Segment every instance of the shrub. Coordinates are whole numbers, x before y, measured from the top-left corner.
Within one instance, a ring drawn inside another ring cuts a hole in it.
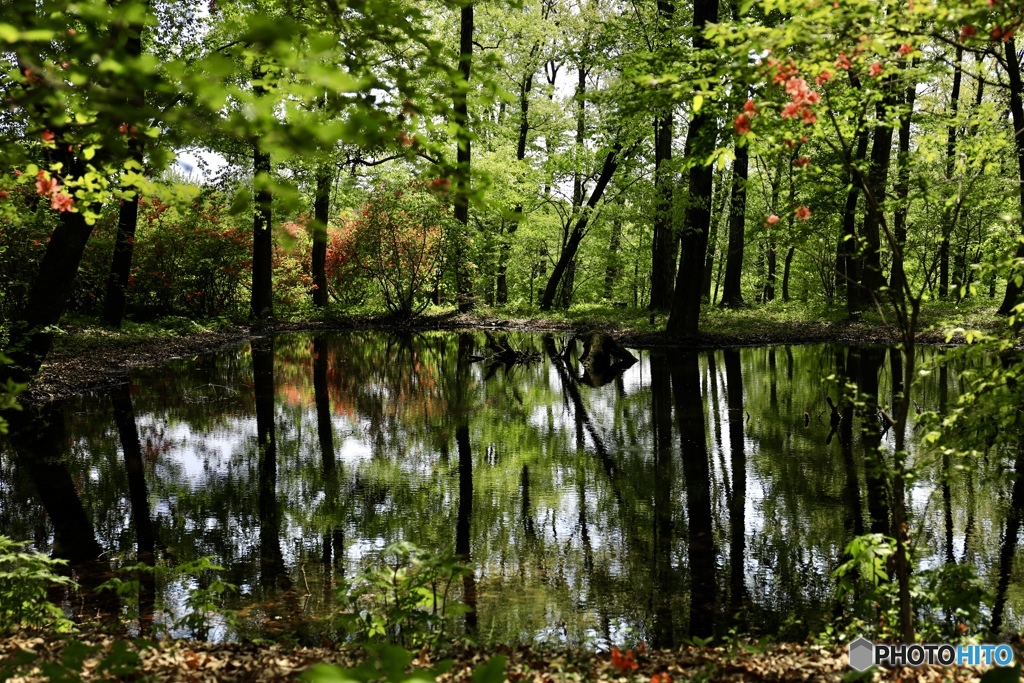
[[[404,314],[419,313],[428,303],[425,293],[439,284],[445,267],[449,238],[454,232],[454,220],[441,188],[421,181],[405,183],[384,182],[376,187],[351,225],[351,253],[359,272],[377,283],[384,305],[390,311]],[[341,249],[350,248],[343,243]]]
[[[59,607],[48,600],[47,591],[50,585],[75,586],[74,581],[57,573],[66,562],[52,559],[41,553],[23,550],[26,543],[14,541],[0,534],[0,634],[7,634],[24,627],[48,628],[60,631],[69,631],[72,625]]]

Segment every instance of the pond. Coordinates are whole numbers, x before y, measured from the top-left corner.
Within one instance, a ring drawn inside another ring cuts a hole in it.
[[[711,351],[637,350],[639,361],[618,374],[592,373],[562,354],[564,336],[498,332],[513,348],[536,353],[528,363],[491,363],[484,332],[358,332],[288,334],[140,371],[109,393],[84,395],[24,417],[10,442],[0,443],[0,532],[72,562],[86,590],[63,596],[66,611],[89,614],[108,597],[90,595],[90,567],[108,571],[144,560],[170,566],[210,555],[240,592],[229,600],[237,622],[214,620],[192,635],[215,639],[289,636],[315,640],[317,620],[331,612],[336,584],[374,564],[387,544],[404,539],[426,549],[459,553],[477,566],[472,578],[457,588],[475,610],[468,620],[482,642],[555,642],[603,647],[640,641],[663,646],[731,631],[800,640],[844,614],[834,573],[852,536],[889,530],[889,493],[874,452],[891,453],[894,434],[881,428],[877,413],[857,414],[827,377],[849,377],[882,406],[891,405],[900,353],[876,347],[780,346]],[[1006,629],[1020,629],[1024,581],[1013,567],[1024,487],[988,474],[1008,465],[998,457],[944,480],[941,459],[917,454],[909,497],[919,569],[951,562],[974,564]],[[195,579],[153,578],[138,607],[167,624],[183,612]],[[956,372],[943,370],[924,376],[914,392],[916,410],[940,410],[957,399]],[[920,349],[922,363],[942,350]]]

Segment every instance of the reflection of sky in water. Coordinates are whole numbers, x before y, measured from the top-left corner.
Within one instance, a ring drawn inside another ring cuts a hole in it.
[[[652,597],[670,593],[678,634],[686,633],[690,572],[687,540],[691,525],[674,394],[670,394],[672,429],[668,482],[658,481],[652,437],[651,376],[656,371],[650,353],[638,352],[640,361],[611,383],[597,388],[576,384],[589,420],[578,449],[576,405],[549,360],[486,379],[486,364],[470,365],[471,384],[461,389],[468,406],[474,478],[472,554],[478,565],[480,612],[496,630],[495,637],[608,644],[650,634]],[[444,335],[419,340],[417,389],[400,384],[402,370],[372,357],[360,366],[342,334],[328,380],[336,482],[324,470],[307,346],[279,343],[276,355],[276,484],[270,492],[278,509],[277,548],[293,581],[319,585],[369,565],[390,541],[404,539],[428,547],[452,549],[459,506],[459,462],[448,386],[455,374],[456,336],[442,353],[431,346]],[[839,435],[827,446],[828,416],[823,397],[837,393],[821,379],[835,370],[833,354],[824,347],[793,347],[793,382],[785,347],[775,347],[776,401],[770,400],[772,372],[765,349],[741,349],[745,471],[743,583],[768,619],[818,618],[830,608],[816,592],[835,582],[828,576],[847,541],[846,474]],[[176,555],[216,554],[253,594],[260,591],[262,497],[251,369],[212,381],[180,363],[170,373],[157,368],[136,373],[134,400],[152,515]],[[700,354],[699,377],[703,400],[719,610],[728,602],[734,481],[725,357],[717,351],[712,374],[707,354]],[[116,429],[105,425],[106,457],[92,431],[71,437],[85,469],[81,495],[91,514],[103,517],[101,545],[131,554],[133,531],[126,491],[108,490],[121,456]],[[907,491],[916,529],[923,528],[921,567],[937,567],[944,556],[943,512],[934,465]],[[1006,504],[975,509],[974,557],[993,587]],[[656,491],[666,485],[672,535],[667,563],[673,573],[669,585],[657,585],[653,541]],[[954,486],[954,555],[965,555],[966,486]],[[869,525],[859,417],[852,447],[865,530]],[[167,396],[210,394],[218,398],[201,405],[173,405]],[[339,542],[337,569],[321,561],[325,544]],[[529,467],[530,509],[522,510],[521,469]],[[618,474],[610,481],[597,452],[601,441]],[[172,612],[181,606],[180,586],[164,596]],[[884,362],[879,389],[883,404],[891,391]],[[100,511],[101,500],[116,500],[117,514]],[[16,495],[11,483],[3,481],[0,496]],[[83,398],[77,420],[93,414]],[[890,430],[882,447],[891,451],[894,437]],[[937,394],[928,386],[924,402]],[[669,352],[668,365],[682,352]],[[109,420],[108,409],[93,412]]]

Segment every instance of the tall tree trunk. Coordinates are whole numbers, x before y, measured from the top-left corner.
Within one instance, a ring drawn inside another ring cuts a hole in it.
[[[912,115],[916,97],[916,84],[911,83],[906,89],[904,97],[905,110],[901,117],[898,138],[897,174],[894,189],[897,202],[893,218],[894,236],[898,245],[898,253],[894,253],[890,276],[890,288],[892,295],[901,301],[903,300],[905,279],[903,251],[907,236],[907,225],[910,167],[909,163]]]
[[[882,288],[886,285],[881,268],[881,250],[880,227],[884,220],[883,212],[892,147],[893,127],[887,124],[889,113],[896,103],[892,90],[893,84],[891,80],[887,83],[884,99],[876,107],[876,123],[872,137],[870,164],[867,176],[864,180],[866,204],[862,232],[864,243],[864,254],[862,280],[865,295],[873,301],[879,301]]]
[[[724,213],[724,208],[727,197],[725,172],[720,172],[713,180],[713,195],[711,219],[709,227],[708,245],[704,267],[703,296],[713,305],[711,298],[711,288],[714,275],[714,264],[718,249],[720,218]]]
[[[135,188],[133,198],[121,200],[113,256],[108,274],[104,298],[102,317],[105,323],[114,327],[120,327],[125,313],[127,292],[133,255],[133,249],[138,217],[139,189]],[[145,26],[139,22],[127,26],[125,53],[129,59],[137,59],[142,53],[142,33]],[[136,133],[129,144],[130,156],[141,168],[144,158],[144,149],[141,133]],[[141,112],[145,103],[144,92],[140,90],[131,93],[126,99],[125,105],[131,110]]]
[[[328,288],[326,272],[326,260],[328,241],[328,234],[330,199],[332,176],[330,165],[325,162],[318,166],[316,174],[316,189],[314,201],[314,212],[312,258],[313,290],[312,295],[314,307],[323,308],[328,304]]]
[[[668,113],[655,119],[655,189],[652,247],[651,295],[649,309],[653,311],[668,311],[671,307],[675,269],[677,243],[673,228],[673,213],[672,209],[673,195],[671,167],[674,120],[672,114]]]
[[[654,122],[654,161],[655,167],[652,248],[651,290],[649,311],[667,311],[671,310],[676,261],[677,243],[674,229],[673,198],[673,181],[671,165],[674,130],[674,119],[671,109],[656,116]],[[667,41],[675,14],[675,3],[665,0],[658,0],[657,4],[660,34],[663,42]]]
[[[856,211],[858,196],[861,189],[855,180],[856,174],[851,170],[849,177],[849,187],[844,208],[842,230],[840,242],[843,253],[843,272],[842,277],[846,285],[847,310],[850,318],[858,317],[863,307],[864,296],[861,284],[862,257],[856,227]],[[857,133],[857,145],[854,158],[849,165],[860,163],[866,156],[869,142],[868,131],[862,130]]]
[[[945,168],[945,179],[951,186],[954,182],[953,176],[955,165],[955,156],[957,127],[956,120],[961,89],[962,73],[963,45],[957,44],[950,101],[949,114],[950,123],[947,127],[947,138]],[[939,250],[939,298],[947,298],[949,290],[949,260],[950,240],[954,227],[954,215],[952,207],[948,206],[943,211],[942,235]]]
[[[733,166],[731,201],[729,207],[729,237],[723,293],[721,307],[738,308],[745,306],[741,289],[741,280],[745,243],[746,185],[748,177],[748,149],[745,144],[736,143],[735,149],[735,158]]]
[[[496,299],[498,305],[506,305],[508,300],[507,268],[511,250],[511,237],[517,230],[522,219],[523,205],[520,201],[514,209],[514,217],[508,228],[507,237],[501,246],[497,277],[497,290]],[[520,166],[525,159],[529,130],[529,96],[532,89],[534,74],[532,70],[521,83],[520,94],[520,122],[517,141],[516,159]],[[531,62],[536,55],[540,48],[540,44],[536,42],[530,52]]]
[[[467,312],[473,309],[472,286],[468,261],[469,219],[469,198],[471,190],[471,142],[469,134],[468,95],[472,61],[474,22],[474,4],[470,2],[461,8],[459,70],[463,80],[455,89],[453,109],[454,121],[458,127],[456,138],[458,146],[457,153],[457,178],[454,202],[454,218],[462,227],[462,233],[455,241],[455,278],[459,312]]]
[[[621,143],[616,142],[606,156],[600,175],[588,201],[581,211],[569,234],[568,239],[557,262],[548,280],[540,302],[540,310],[547,311],[551,309],[561,282],[570,262],[574,259],[586,231],[590,217],[600,200],[620,161],[620,155],[628,158],[635,146],[623,153]]]
[[[1022,236],[1024,236],[1024,88],[1021,77],[1020,61],[1013,38],[1004,41],[1007,66],[1007,74],[1010,87],[1010,103],[1020,186],[1019,198],[1020,206],[1020,227]],[[998,310],[999,315],[1009,315],[1020,300],[1021,287],[1017,285],[1014,279],[1015,274],[1011,273],[1003,300]],[[1018,260],[1024,261],[1024,240],[1019,240],[1015,255]]]
[[[681,241],[681,256],[676,279],[672,308],[667,326],[668,333],[677,336],[697,334],[703,293],[702,286],[709,233],[713,182],[713,172],[710,165],[697,163],[690,169],[684,228]],[[685,157],[690,158],[706,159],[710,150],[714,145],[716,135],[714,115],[703,109],[692,114],[685,146]],[[718,16],[718,0],[694,0],[693,26],[695,31],[694,48],[700,50],[712,48],[702,33],[707,23],[716,21]]]
[[[272,317],[273,313],[272,284],[272,197],[269,187],[271,168],[271,155],[261,148],[261,141],[258,136],[253,139],[254,185],[254,201],[255,205],[253,229],[252,287],[250,305],[250,319],[256,322]],[[253,88],[258,97],[267,93],[261,82],[265,74],[262,64],[258,62],[253,65],[252,77],[257,83]]]

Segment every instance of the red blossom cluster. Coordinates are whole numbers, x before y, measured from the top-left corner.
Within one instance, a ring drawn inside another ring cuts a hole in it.
[[[611,663],[623,673],[637,669],[639,665],[635,662],[633,651],[629,650],[624,654],[619,651],[618,648],[612,648],[611,653]]]
[[[44,196],[50,196],[52,209],[62,212],[72,211],[74,202],[73,198],[61,190],[61,186],[56,178],[51,177],[49,173],[41,169],[37,174],[36,189],[38,194]]]

